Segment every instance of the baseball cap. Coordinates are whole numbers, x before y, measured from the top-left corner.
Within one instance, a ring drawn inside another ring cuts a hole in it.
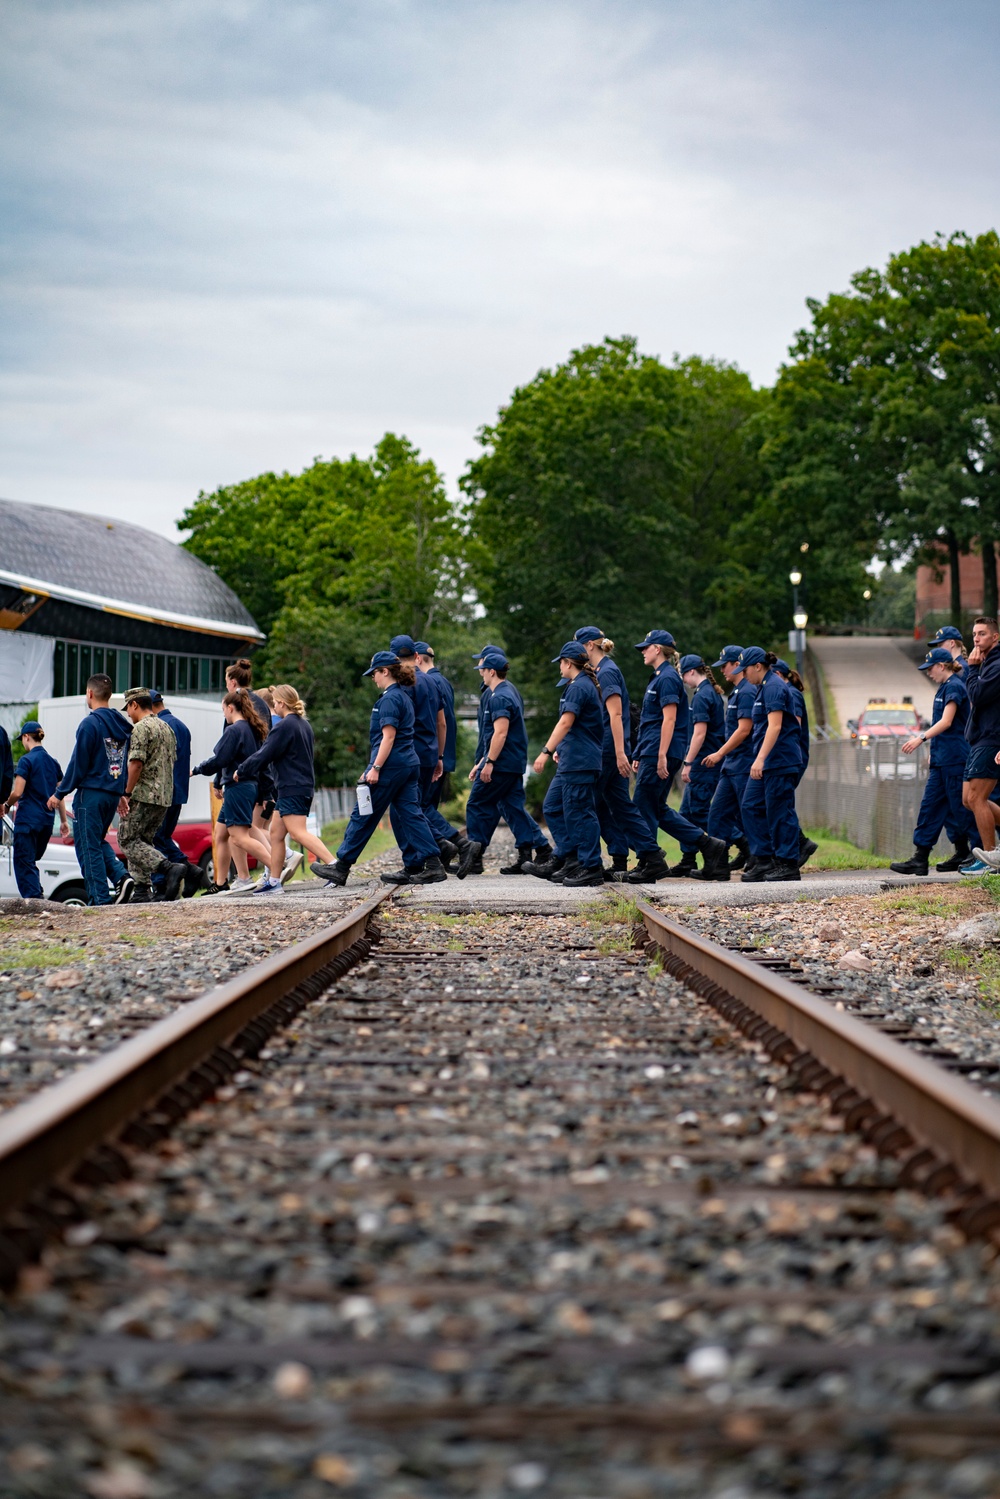
[[[27,733],[36,735],[42,731],[40,723],[35,720],[29,720],[22,724],[17,736],[19,737]]]
[[[918,669],[922,671],[927,671],[933,664],[953,664],[953,659],[949,651],[943,648],[936,648],[929,651],[924,661],[918,665]]]
[[[591,625],[582,627],[574,632],[574,639],[579,642],[584,643],[604,639],[604,632],[596,626]]]
[[[414,644],[415,652],[420,655],[434,655],[433,651],[431,647],[427,642],[419,641]]]
[[[682,675],[688,671],[697,669],[702,671],[703,667],[702,658],[695,654],[686,654],[681,659],[679,665],[679,670]]]
[[[649,630],[644,641],[639,643],[635,648],[641,650],[651,645],[660,645],[672,649],[675,645],[674,638],[668,630]]]
[[[948,625],[940,628],[931,642],[931,646],[936,646],[941,642],[945,640],[956,640],[963,644],[963,638],[960,630],[954,626]]]
[[[392,650],[376,652],[371,659],[370,667],[361,675],[366,676],[371,676],[375,670],[395,664],[399,664],[399,658]]]
[[[587,660],[585,648],[579,641],[574,640],[565,643],[555,658],[551,658],[554,665],[564,658],[577,662],[582,662]]]
[[[479,661],[479,667],[486,669],[500,669],[509,666],[508,659],[503,651],[498,648],[494,647],[484,651]]]
[[[735,644],[731,644],[723,647],[719,660],[712,663],[713,670],[721,667],[725,664],[735,664],[739,661],[743,648]]]
[[[416,651],[415,643],[409,635],[396,635],[390,642],[389,650],[399,658],[414,655]]]
[[[766,664],[766,657],[767,653],[761,648],[756,646],[750,646],[743,649],[739,662],[741,669],[755,665]]]

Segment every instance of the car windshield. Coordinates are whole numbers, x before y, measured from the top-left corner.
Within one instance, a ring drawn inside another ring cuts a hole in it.
[[[891,726],[912,727],[916,725],[917,720],[915,711],[907,708],[889,709],[867,709],[863,715],[862,722],[863,727],[880,726]]]

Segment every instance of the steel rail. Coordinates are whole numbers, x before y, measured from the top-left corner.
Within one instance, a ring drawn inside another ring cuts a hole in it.
[[[882,1126],[875,1140],[891,1154],[915,1145],[914,1166],[933,1167],[947,1161],[967,1184],[976,1186],[992,1201],[978,1204],[980,1229],[1000,1218],[994,1200],[1000,1197],[1000,1103],[815,994],[676,924],[643,900],[637,904],[648,936],[674,962],[708,983],[703,996],[713,1001],[712,987],[751,1010],[766,1025],[749,1028],[774,1054],[781,1057],[781,1037],[788,1053],[800,1048],[797,1060],[807,1076],[812,1062],[810,1086],[831,1095],[839,1112]],[[768,1026],[782,1037],[767,1034]]]
[[[0,1117],[0,1218],[23,1205],[37,1191],[72,1173],[94,1149],[123,1130],[221,1046],[225,1046],[249,1024],[299,986],[307,983],[365,935],[371,916],[395,891],[390,888],[376,893],[330,927],[270,957],[148,1027],[101,1058],[48,1087]]]

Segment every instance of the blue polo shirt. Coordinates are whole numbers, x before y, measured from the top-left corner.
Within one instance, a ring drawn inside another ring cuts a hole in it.
[[[47,799],[52,796],[62,776],[61,765],[39,744],[22,755],[15,768],[15,776],[25,780],[25,791],[17,805],[15,825],[23,830],[31,829],[52,828],[53,814],[46,806]]]
[[[726,708],[726,735],[727,739],[735,732],[740,719],[752,719],[758,689],[744,677],[730,693]],[[747,776],[754,757],[752,732],[741,745],[724,758],[722,765],[723,774]]]
[[[664,708],[673,704],[677,709],[673,734],[668,750],[668,759],[683,758],[686,753],[690,738],[690,714],[687,695],[682,680],[674,667],[664,661],[657,669],[645,691],[641,712],[636,753],[639,758],[658,758]]]
[[[501,680],[487,698],[485,709],[484,740],[484,755],[488,754],[494,723],[500,719],[506,719],[508,723],[507,738],[494,766],[495,771],[522,774],[526,768],[528,744],[523,712],[523,703],[517,690],[507,680]]]
[[[397,730],[391,751],[382,768],[388,767],[397,768],[417,765],[418,761],[414,746],[414,710],[410,695],[398,684],[393,682],[377,699],[370,716],[370,752],[368,768],[373,764],[382,740],[382,728],[393,727]]]
[[[604,720],[603,763],[605,768],[614,768],[618,762],[611,729],[611,722],[607,707],[608,697],[620,696],[621,704],[624,750],[626,755],[630,755],[631,743],[630,701],[624,678],[619,668],[610,657],[604,657],[595,669],[600,683]]]
[[[602,751],[604,736],[604,714],[598,689],[585,673],[580,672],[573,681],[567,683],[560,700],[559,711],[576,715],[572,727],[557,748],[559,772],[570,773],[600,771],[602,764]]]
[[[792,700],[794,714],[799,719],[799,742],[802,755],[803,765],[808,765],[810,747],[809,734],[809,719],[803,692],[793,684],[787,683]]]
[[[937,688],[932,708],[932,727],[940,721],[948,703],[954,703],[956,711],[950,727],[945,731],[929,740],[930,764],[943,770],[963,771],[968,754],[968,746],[965,736],[971,709],[968,693],[959,675],[955,673]]]
[[[437,713],[441,704],[439,691],[432,675],[417,670],[414,685],[400,689],[410,698],[414,712],[414,736],[413,745],[419,764],[423,767],[436,767],[439,756],[437,729]]]
[[[790,773],[800,770],[803,764],[798,723],[794,711],[794,705],[790,686],[775,671],[770,670],[760,685],[752,714],[752,727],[753,759],[757,755],[763,742],[768,725],[768,715],[773,712],[782,712],[782,724],[779,736],[764,765],[764,771]]]
[[[695,763],[700,763],[704,756],[712,753],[725,743],[725,701],[712,682],[706,679],[695,690],[690,706],[691,720],[692,724],[703,723],[707,725],[705,737]]]
[[[457,722],[454,707],[454,689],[449,680],[435,667],[430,668],[426,675],[431,678],[438,692],[440,704],[445,714],[446,734],[443,759],[445,772],[455,771],[456,765]]]

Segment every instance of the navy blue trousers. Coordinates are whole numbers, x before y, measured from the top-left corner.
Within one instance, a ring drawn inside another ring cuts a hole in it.
[[[153,840],[153,846],[169,861],[175,863],[186,863],[186,857],[173,837],[183,805],[175,802],[168,809]]]
[[[707,831],[711,802],[720,777],[719,769],[696,765],[691,768],[690,779],[684,790],[680,807],[680,815],[690,821],[703,833]],[[694,852],[697,846],[697,842],[687,847],[682,843],[682,852]]]
[[[19,819],[15,818],[13,845],[13,867],[18,890],[23,899],[42,898],[43,892],[37,869],[37,861],[42,858],[51,836],[52,829],[51,818],[47,826],[33,827],[26,824],[22,827]]]
[[[575,855],[581,865],[592,869],[601,864],[600,827],[596,807],[596,788],[600,771],[565,772],[558,770],[545,795],[543,809],[549,828],[553,835],[556,853],[568,858]]]
[[[638,854],[652,853],[657,847],[655,836],[651,834],[647,819],[635,805],[630,797],[628,779],[620,775],[616,764],[602,767],[597,788],[597,810],[602,838],[611,857],[627,857],[630,848]]]
[[[645,818],[653,837],[657,842],[657,829],[661,828],[677,839],[684,851],[697,849],[703,830],[668,806],[667,798],[675,776],[683,763],[680,757],[667,759],[668,777],[662,780],[657,773],[657,756],[640,757],[633,802]]]
[[[710,807],[707,831],[709,836],[721,839],[728,843],[735,843],[745,837],[741,805],[749,772],[739,774],[721,774]]]
[[[114,898],[108,887],[109,881],[114,886],[128,874],[125,866],[115,855],[106,837],[119,803],[119,794],[79,788],[75,793],[73,810],[74,822],[74,845],[86,885],[89,905],[111,904]]]
[[[396,770],[390,766],[381,769],[378,783],[369,787],[374,810],[368,815],[362,814],[357,806],[353,810],[342,841],[337,850],[337,858],[347,863],[355,863],[387,809],[395,837],[407,869],[420,869],[427,858],[439,856],[439,849],[420,807],[418,767],[405,765]]]
[[[943,827],[947,830],[949,839],[954,843],[957,834],[969,840],[974,835],[978,843],[978,833],[971,815],[962,803],[963,768],[942,768],[931,765],[922,798],[918,820],[913,836],[914,846],[932,849],[937,842]]]
[[[791,772],[765,771],[759,780],[748,777],[742,801],[743,822],[751,854],[762,859],[772,858],[798,863],[800,828],[795,808],[795,788],[799,773],[797,769]]]
[[[440,786],[440,777],[437,783],[433,781],[435,766],[419,766],[419,800],[423,815],[437,843],[453,839],[457,836],[457,830],[441,815],[436,804],[435,792]]]
[[[489,844],[502,817],[508,822],[518,847],[548,848],[548,841],[524,806],[523,776],[518,771],[500,772],[494,767],[490,781],[485,783],[478,778],[472,783],[466,810],[466,831],[469,838],[485,847]]]

